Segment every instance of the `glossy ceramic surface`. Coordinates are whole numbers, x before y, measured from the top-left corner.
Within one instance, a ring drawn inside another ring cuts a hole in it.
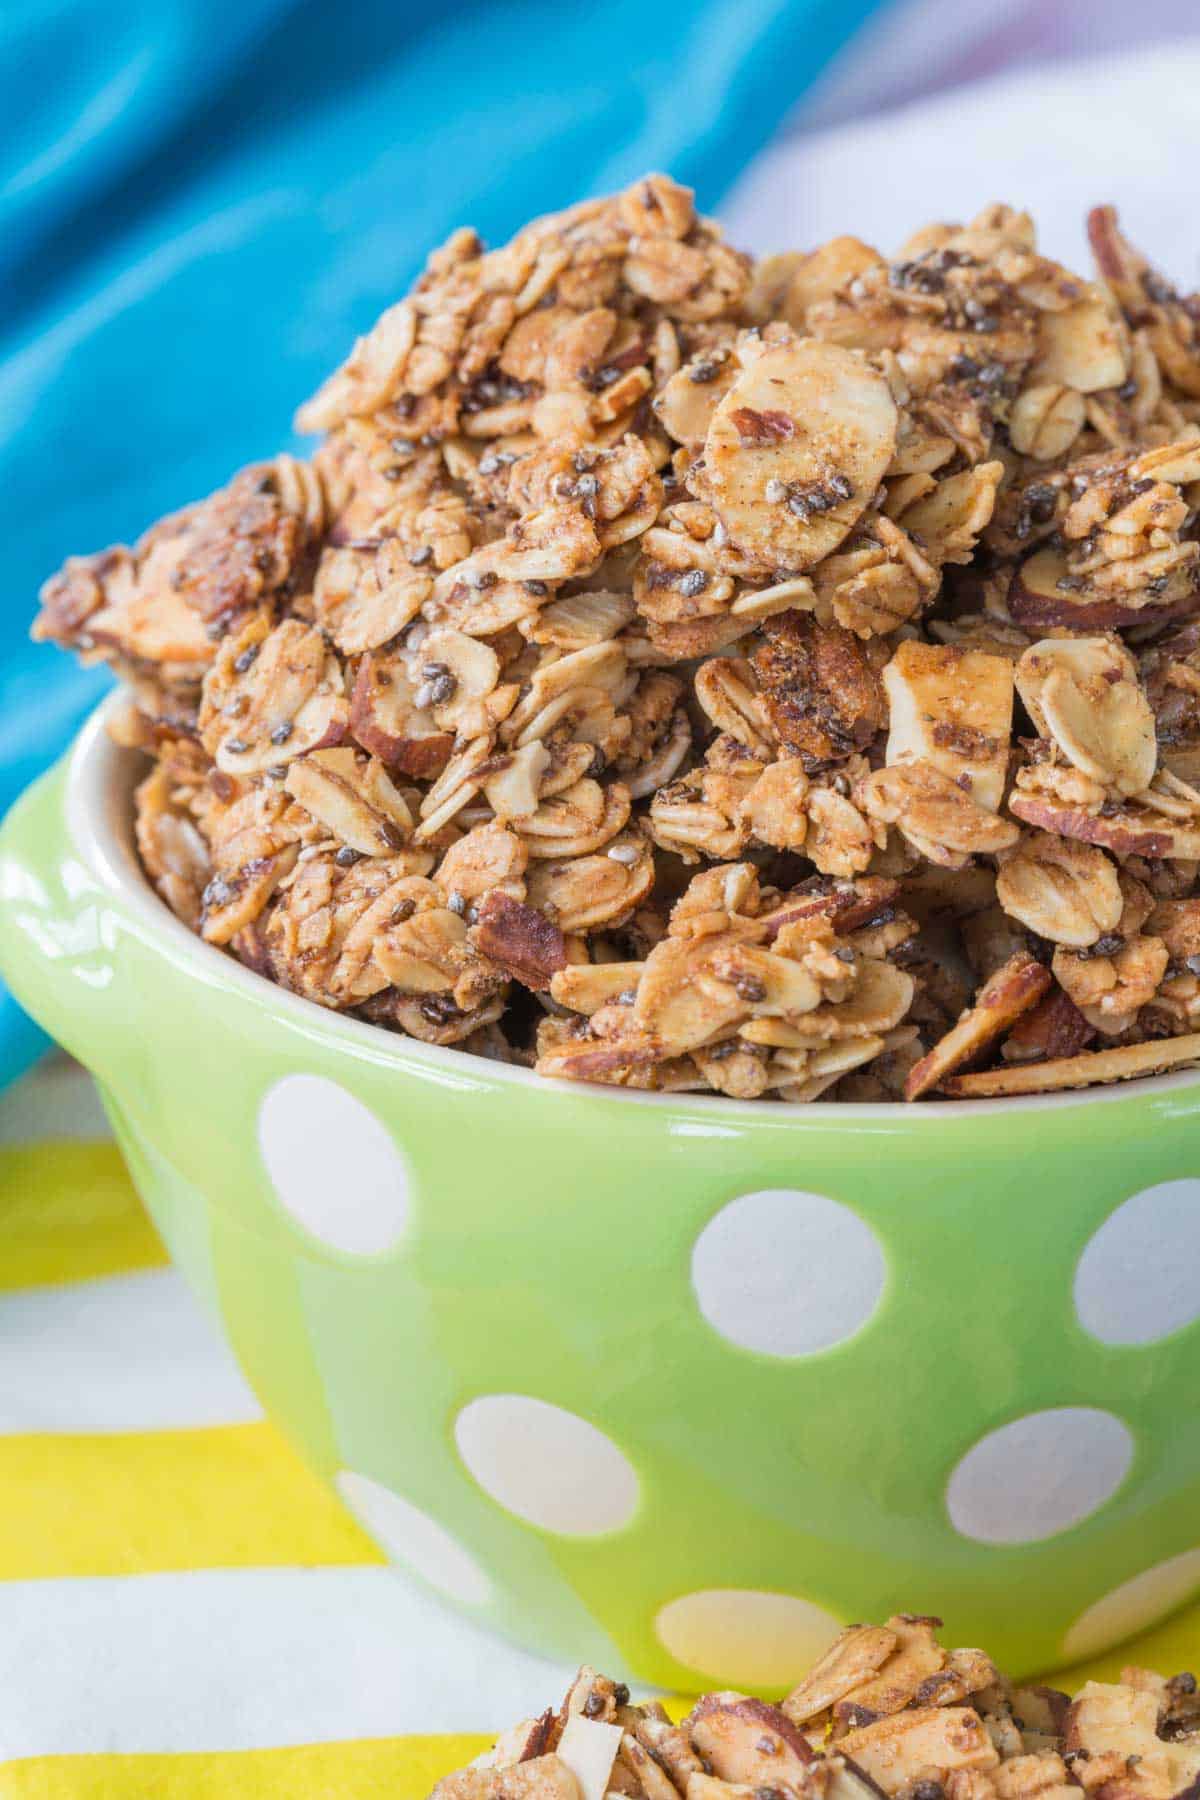
[[[1038,1102],[919,1107],[778,1106],[567,1087],[338,1018],[274,988],[192,937],[146,888],[129,849],[129,759],[109,746],[98,714],[69,758],[10,814],[0,841],[0,965],[24,1006],[95,1072],[140,1189],[170,1249],[226,1332],[263,1402],[397,1561],[478,1617],[535,1646],[669,1684],[784,1685],[836,1623],[913,1607],[943,1612],[951,1641],[983,1643],[1019,1670],[1047,1666],[1125,1635],[1200,1587],[1200,1077],[1192,1074]]]

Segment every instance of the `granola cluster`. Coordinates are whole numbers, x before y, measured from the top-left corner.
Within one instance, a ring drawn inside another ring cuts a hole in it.
[[[476,1763],[440,1781],[430,1800],[752,1800],[1192,1800],[1200,1783],[1200,1697],[1195,1676],[1183,1673],[1169,1680],[1140,1668],[1125,1668],[1118,1684],[1086,1683],[1076,1698],[1046,1686],[1014,1687],[980,1649],[943,1650],[936,1638],[938,1619],[899,1614],[882,1626],[851,1625],[779,1706],[729,1691],[706,1694],[678,1725],[657,1702],[631,1704],[628,1688],[583,1668],[560,1707],[516,1726]]]
[[[1001,1095],[1119,1080],[1200,1059],[1200,297],[1182,298],[1126,243],[1109,208],[1089,220],[1099,276],[1089,281],[1038,254],[1028,215],[994,205],[968,226],[930,225],[890,260],[854,237],[755,263],[727,246],[685,189],[657,175],[533,225],[497,251],[458,231],[298,416],[322,441],[309,463],[283,454],[153,528],[137,546],[71,560],[45,587],[35,634],[114,665],[131,689],[118,733],[154,758],[136,799],[143,866],[167,904],[205,939],[291,991],[390,1028],[576,1080],[787,1101]]]

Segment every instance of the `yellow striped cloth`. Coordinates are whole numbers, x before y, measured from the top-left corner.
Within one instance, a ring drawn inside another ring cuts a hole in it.
[[[79,1073],[58,1066],[0,1104],[0,1800],[225,1800],[330,1800],[337,1795],[419,1800],[441,1774],[476,1754],[502,1725],[547,1703],[570,1673],[484,1637],[385,1569],[379,1551],[269,1425],[169,1267]],[[1170,1670],[1194,1665],[1200,1647],[1200,1607],[1194,1607],[1087,1672],[1110,1673],[1131,1657]]]

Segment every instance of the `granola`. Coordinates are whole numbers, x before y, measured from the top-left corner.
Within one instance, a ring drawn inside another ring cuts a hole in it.
[[[627,1687],[582,1668],[561,1707],[518,1723],[473,1764],[439,1781],[429,1800],[757,1800],[1039,1800],[1186,1800],[1200,1782],[1200,1695],[1191,1672],[1165,1678],[1142,1668],[1124,1668],[1118,1682],[1087,1682],[1075,1697],[1049,1686],[1013,1684],[980,1649],[944,1649],[937,1637],[940,1619],[898,1614],[881,1626],[851,1624],[778,1705],[733,1691],[708,1692],[676,1725],[658,1701],[634,1703]]]
[[[890,258],[852,237],[753,263],[666,176],[535,222],[497,251],[458,231],[298,415],[322,440],[309,462],[283,454],[153,528],[138,545],[71,559],[45,586],[35,634],[115,667],[131,694],[113,729],[153,760],[136,799],[136,846],[156,891],[204,939],[296,994],[389,1028],[580,1081],[781,1101],[987,1097],[1109,1082],[1200,1060],[1200,296],[1179,295],[1124,238],[1109,207],[1092,213],[1093,279],[1041,256],[1027,214],[993,205],[968,224],[928,226]]]

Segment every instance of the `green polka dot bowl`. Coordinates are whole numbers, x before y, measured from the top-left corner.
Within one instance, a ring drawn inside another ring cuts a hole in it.
[[[485,1623],[544,1651],[679,1688],[713,1683],[782,1689],[840,1623],[904,1609],[942,1612],[952,1641],[982,1642],[1021,1673],[1094,1653],[1153,1621],[1200,1589],[1200,1074],[1190,1072],[1085,1095],[919,1107],[743,1104],[701,1095],[650,1096],[566,1085],[329,1014],[274,987],[192,936],[147,888],[132,851],[129,798],[135,759],[111,745],[98,714],[66,761],[17,805],[0,840],[0,963],[22,1004],[94,1072],[135,1179],[168,1247],[227,1336],[264,1405],[397,1565]]]

